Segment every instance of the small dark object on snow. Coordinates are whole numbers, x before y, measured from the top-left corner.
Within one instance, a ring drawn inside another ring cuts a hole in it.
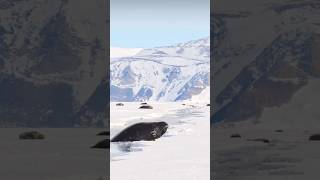
[[[241,138],[241,135],[239,134],[233,134],[229,137],[232,138]]]
[[[31,132],[26,132],[22,133],[19,135],[19,139],[27,140],[38,139],[44,139],[45,137],[44,135],[36,131],[29,131]]]
[[[98,132],[97,136],[109,136],[110,134],[110,132],[108,131],[103,131],[99,133]]]
[[[210,106],[210,104],[207,104],[207,106]]]
[[[320,141],[320,134],[313,134],[315,135],[311,135],[309,138],[310,141]]]
[[[145,102],[141,103],[141,105],[148,105],[146,104],[148,103]]]
[[[153,109],[153,107],[149,105],[142,105],[142,107],[141,105],[139,109]]]
[[[261,138],[257,138],[255,139],[248,139],[248,141],[255,141],[260,142],[267,143],[271,142],[267,139]]]
[[[284,131],[280,129],[278,130],[274,131],[280,133],[283,132],[284,132]]]
[[[104,139],[106,140],[103,140],[99,142],[95,145],[90,148],[104,149],[110,148],[110,140],[108,139]]]
[[[124,104],[122,103],[117,103],[116,106],[124,106]]]
[[[181,105],[185,105],[187,104],[183,104]]]

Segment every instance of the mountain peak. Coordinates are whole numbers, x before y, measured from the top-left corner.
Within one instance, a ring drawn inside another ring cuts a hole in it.
[[[184,43],[180,43],[176,45],[179,47],[209,47],[210,45],[210,36],[207,37],[199,39],[186,42]]]
[[[203,38],[186,42],[184,43],[180,43],[175,45],[169,46],[164,46],[146,49],[141,50],[140,52],[135,55],[135,56],[147,58],[151,57],[166,56],[177,57],[181,57],[187,59],[191,59],[204,61],[208,61],[210,56],[210,37],[205,37],[207,38]],[[161,55],[158,53],[161,52]]]
[[[131,57],[125,57],[118,59],[114,59],[110,66],[111,74],[111,101],[137,101],[143,99],[143,100],[164,101],[177,101],[191,99],[194,95],[198,95],[209,86],[209,75],[210,67],[209,63],[210,45],[210,37],[205,38],[178,44],[173,46],[159,47],[148,49],[143,49],[137,54]]]

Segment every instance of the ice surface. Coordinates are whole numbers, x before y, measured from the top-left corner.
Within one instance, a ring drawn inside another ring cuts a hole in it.
[[[205,180],[210,178],[210,132],[209,107],[204,104],[199,104],[195,106],[190,102],[183,106],[181,103],[155,102],[149,102],[155,109],[138,109],[140,103],[134,103],[124,103],[124,106],[115,106],[115,103],[111,103],[111,137],[115,136],[119,131],[132,124],[138,122],[145,122],[164,121],[169,124],[169,129],[161,138],[154,141],[126,142],[128,143],[111,143],[111,150],[110,172],[112,180],[122,180],[126,179],[135,180],[150,180],[148,179],[159,180],[167,179],[174,180],[178,179],[191,180]]]
[[[2,180],[88,180],[106,180],[108,175],[107,174],[107,152],[103,149],[91,149],[90,147],[105,137],[95,135],[103,129],[84,129],[80,128],[60,129],[33,129],[42,133],[47,137],[43,140],[19,140],[18,135],[23,132],[30,131],[31,129],[9,128],[3,128],[0,132],[0,152],[1,156],[0,169],[0,175]]]

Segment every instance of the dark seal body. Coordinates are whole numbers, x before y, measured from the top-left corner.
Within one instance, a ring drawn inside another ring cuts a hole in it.
[[[45,136],[42,134],[36,131],[31,131],[29,132],[25,132],[19,135],[19,139],[24,139],[22,140],[30,139],[28,140],[33,139],[45,139]]]
[[[167,123],[163,122],[145,122],[141,123],[138,123],[131,126],[125,129],[112,139],[111,142],[117,142],[146,141],[152,141],[159,138],[167,131],[168,125]]]
[[[102,149],[106,149],[110,148],[110,140],[108,139],[104,139],[106,140],[103,140],[99,142],[95,145],[90,148]]]
[[[97,136],[110,136],[110,132],[108,131],[103,131],[99,133],[98,132]]]

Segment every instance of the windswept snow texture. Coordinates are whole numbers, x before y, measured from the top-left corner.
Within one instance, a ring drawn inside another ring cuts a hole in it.
[[[151,122],[164,121],[170,125],[167,131],[161,138],[154,141],[144,141],[121,143],[111,143],[110,156],[110,174],[112,180],[122,180],[126,179],[135,180],[146,180],[150,179],[155,180],[176,180],[180,179],[187,180],[208,180],[210,177],[210,134],[209,107],[204,104],[199,104],[195,106],[187,103],[185,105],[175,102],[154,102],[150,103],[155,109],[137,109],[141,104],[134,102],[124,103],[124,106],[116,106],[116,103],[111,103],[110,111],[111,113],[111,138],[118,134],[123,129],[137,122]]]
[[[200,94],[205,88],[209,86],[210,81],[209,77],[210,67],[210,37],[179,44],[172,46],[160,47],[149,49],[144,49],[135,55],[130,57],[112,58],[110,66],[111,78],[111,88],[110,95],[111,101],[143,101],[147,100],[158,101],[177,101],[191,99],[192,96]]]

